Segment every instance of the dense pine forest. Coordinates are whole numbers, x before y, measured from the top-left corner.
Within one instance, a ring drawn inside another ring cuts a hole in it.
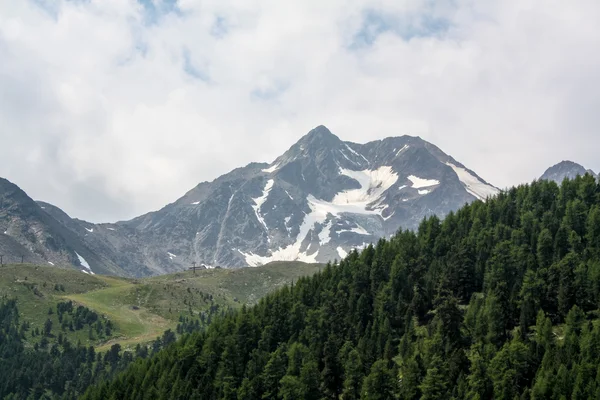
[[[442,220],[434,216],[423,221],[417,232],[403,231],[358,253],[354,251],[340,262],[330,265],[314,277],[305,278],[263,299],[258,305],[218,318],[203,332],[190,334],[149,358],[137,360],[114,379],[92,387],[82,398],[90,400],[119,399],[397,399],[600,399],[600,323],[598,312],[600,301],[600,185],[589,175],[557,185],[544,180],[509,190],[486,202],[474,202]]]

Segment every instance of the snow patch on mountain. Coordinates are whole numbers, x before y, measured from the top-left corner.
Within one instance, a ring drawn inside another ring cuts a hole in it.
[[[326,223],[326,224],[322,229],[318,236],[319,238],[320,244],[321,246],[326,244],[330,242],[331,238],[330,236],[330,232],[332,225],[332,221],[330,221]]]
[[[285,227],[288,232],[288,236],[291,232],[291,227],[289,227],[289,223],[291,219],[291,216],[288,216],[284,218],[284,223]]]
[[[350,146],[344,143],[346,148],[355,155],[360,157],[365,161],[368,163],[370,162],[361,154],[352,149]]]
[[[262,206],[267,199],[269,194],[272,189],[274,184],[274,180],[270,178],[267,182],[264,188],[261,196],[252,199],[255,203],[252,207],[258,220],[264,227],[268,232],[268,228],[260,211]]]
[[[238,249],[238,252],[243,255],[248,265],[254,267],[266,264],[273,261],[299,261],[307,263],[317,263],[318,250],[311,254],[307,254],[308,248],[303,252],[295,252],[297,246],[293,245],[285,248],[280,248],[277,250],[273,251],[271,256],[262,256],[255,254],[252,252],[246,253]]]
[[[311,195],[307,195],[307,202],[311,212],[305,216],[295,242],[287,247],[271,250],[271,256],[261,256],[251,252],[247,253],[238,250],[245,258],[248,265],[255,266],[274,261],[291,261],[295,260],[307,262],[315,262],[319,251],[309,254],[308,249],[301,251],[302,245],[306,237],[316,224],[323,224],[327,219],[329,215],[338,216],[345,213],[369,215],[380,215],[384,207],[374,210],[367,209],[369,205],[380,199],[384,192],[397,182],[399,176],[388,166],[384,166],[374,170],[355,171],[341,168],[340,173],[358,181],[360,188],[348,190],[336,194],[331,202],[318,199]],[[264,188],[262,197],[254,199],[255,203],[254,209],[258,219],[267,228],[258,211],[266,199],[273,185],[273,181],[271,179]],[[330,225],[326,225],[318,235],[322,245],[330,241]],[[366,235],[370,234],[363,228],[352,228],[352,232]]]
[[[82,267],[86,268],[85,269],[81,271],[87,274],[95,275],[91,268],[89,264],[79,253],[75,252],[76,256],[77,256],[80,263]]]
[[[409,145],[404,145],[396,154],[396,156],[398,156],[405,150],[409,148]]]
[[[339,151],[342,156],[347,160],[351,162],[354,162],[343,152],[344,151],[340,149]]]
[[[355,171],[347,169],[340,169],[340,174],[347,176],[359,182],[360,188],[343,191],[335,195],[331,203],[332,205],[347,206],[353,206],[358,209],[362,207],[363,213],[367,210],[367,206],[380,198],[383,194],[386,191],[396,183],[398,179],[398,175],[388,166],[383,166],[375,170],[369,170]]]
[[[349,254],[341,247],[339,245],[336,249],[337,252],[339,256],[343,259]]]
[[[412,187],[416,189],[419,189],[434,186],[440,184],[439,180],[431,179],[418,178],[417,176],[411,175],[407,177],[412,183]]]
[[[384,216],[382,215],[383,220],[386,221],[391,218],[391,217],[395,215],[395,211],[393,211],[390,215],[386,216]]]
[[[262,172],[268,173],[272,173],[279,169],[280,165],[281,164],[277,163],[270,167],[265,169],[262,169]]]
[[[481,181],[480,179],[470,173],[465,169],[457,166],[449,162],[445,163],[452,168],[467,191],[478,199],[483,200],[491,196],[493,196],[499,193],[498,189]]]
[[[356,233],[362,235],[371,235],[368,231],[361,226],[359,225],[357,225],[357,226],[350,229],[345,229],[338,231],[338,233],[349,232]]]
[[[378,204],[378,209],[368,209],[370,205],[381,199],[382,195],[398,181],[398,175],[388,166],[383,166],[375,170],[363,170],[357,171],[346,169],[340,169],[340,174],[350,177],[359,183],[360,188],[347,190],[337,193],[331,202],[315,198],[312,194],[307,196],[307,203],[312,212],[305,215],[294,243],[283,248],[271,250],[271,255],[261,256],[250,252],[246,253],[238,250],[245,258],[248,265],[255,266],[274,261],[294,261],[315,262],[319,251],[308,254],[309,247],[301,252],[302,244],[311,230],[318,224],[324,224],[329,215],[338,216],[346,213],[368,215],[380,215],[387,206]],[[269,193],[273,186],[273,180],[269,180],[266,185],[261,196],[254,199],[255,204],[253,208],[258,219],[267,230],[266,224],[260,213],[260,208],[267,198]],[[321,245],[329,243],[331,227],[330,223],[323,227],[318,235]],[[370,235],[363,227],[357,227],[347,231],[363,235]]]

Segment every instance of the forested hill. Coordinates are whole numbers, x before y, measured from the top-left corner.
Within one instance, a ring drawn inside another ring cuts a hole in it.
[[[257,306],[231,314],[212,324],[207,331],[188,336],[149,359],[139,360],[118,378],[89,390],[84,399],[407,399],[583,399],[600,397],[600,325],[597,318],[600,299],[600,186],[590,175],[563,182],[560,187],[546,180],[512,189],[485,203],[478,201],[446,217],[443,222],[433,216],[422,223],[416,233],[405,231],[359,253],[353,252],[337,265],[329,266],[313,278],[306,278],[263,299]]]

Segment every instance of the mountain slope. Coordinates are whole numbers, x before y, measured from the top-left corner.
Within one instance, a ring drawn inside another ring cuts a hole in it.
[[[46,212],[43,206],[39,205],[17,186],[7,180],[0,178],[0,251],[4,256],[4,263],[20,262],[22,257],[25,263],[41,263],[60,266],[74,266],[87,273],[124,274],[123,270],[108,258],[103,258],[96,253],[81,239],[80,235],[63,224]]]
[[[152,275],[153,271],[146,266],[145,253],[139,250],[144,247],[139,241],[135,230],[122,225],[114,224],[95,224],[73,218],[57,207],[48,203],[37,201],[38,205],[48,214],[70,231],[96,255],[98,262],[109,265],[118,265],[118,270],[112,274],[130,277],[140,277]]]
[[[245,304],[254,304],[267,293],[320,270],[321,265],[296,263],[279,263],[257,268],[191,271],[137,280],[85,274],[74,270],[23,264],[3,266],[0,270],[0,377],[0,399],[78,399],[93,382],[106,381],[124,369],[136,359],[144,358],[167,346],[180,335],[203,330],[217,317],[229,313]]]
[[[191,271],[136,280],[95,275],[83,274],[75,270],[25,264],[4,265],[0,270],[0,298],[17,298],[21,321],[29,324],[32,329],[41,328],[49,317],[56,327],[62,325],[57,315],[48,313],[49,308],[56,309],[57,303],[72,300],[75,304],[85,306],[110,320],[114,326],[108,347],[105,341],[109,338],[96,337],[90,340],[87,330],[63,331],[64,335],[75,342],[79,339],[85,345],[101,346],[99,350],[105,350],[113,344],[118,343],[123,347],[151,341],[168,329],[175,330],[181,315],[198,317],[203,313],[207,314],[257,303],[259,299],[271,292],[304,276],[311,276],[321,269],[323,265],[296,263],[273,263],[259,268],[245,269],[219,269]],[[26,337],[31,346],[40,338]],[[49,340],[56,341],[57,337],[53,336]]]
[[[442,217],[466,203],[497,194],[498,190],[480,178],[473,172],[433,145],[417,137],[403,136],[361,144],[342,141],[321,125],[311,131],[271,164],[252,164],[235,170],[211,182],[201,183],[177,201],[157,211],[120,224],[137,232],[141,244],[152,252],[151,268],[159,272],[175,270],[194,261],[230,267],[253,266],[277,260],[299,260],[307,262],[323,262],[342,257],[353,248],[361,247],[382,237],[388,237],[400,228],[415,228],[423,217],[434,214]]]
[[[553,181],[559,184],[566,178],[570,179],[574,179],[578,175],[582,176],[587,173],[595,177],[598,177],[592,170],[586,169],[581,165],[571,161],[563,161],[547,169],[544,173],[540,178],[541,179]]]

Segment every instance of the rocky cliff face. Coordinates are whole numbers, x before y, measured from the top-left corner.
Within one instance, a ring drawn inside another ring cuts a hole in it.
[[[159,210],[125,222],[97,225],[73,219],[55,207],[44,203],[38,204],[52,220],[71,233],[93,253],[100,264],[104,263],[124,275],[139,276],[177,271],[188,267],[194,262],[211,266],[234,267],[254,266],[277,260],[297,260],[309,262],[323,262],[344,257],[352,248],[359,248],[394,233],[399,229],[414,229],[424,217],[435,214],[441,217],[469,202],[495,195],[499,190],[435,146],[417,137],[402,136],[361,144],[342,141],[321,125],[308,133],[271,164],[255,163],[234,170],[210,182],[202,182],[181,198]]]

